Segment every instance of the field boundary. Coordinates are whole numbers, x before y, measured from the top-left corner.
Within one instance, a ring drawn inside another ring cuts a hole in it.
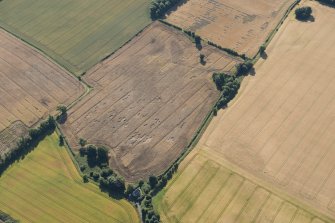
[[[204,39],[200,36],[199,36],[201,40],[209,45],[214,47],[219,50],[226,53],[229,56],[235,59],[241,59],[243,60],[250,59],[246,57],[233,50],[228,48],[224,48],[208,40]],[[189,30],[185,30],[180,27],[173,24],[162,19],[158,19],[158,21],[166,25],[174,28],[180,31],[185,35],[193,42],[195,41],[185,32]],[[234,52],[236,53],[233,53]]]
[[[276,26],[270,33],[267,37],[266,39],[261,46],[265,46],[265,48],[269,45],[271,41],[274,37],[275,35],[279,30],[279,29],[283,24],[286,19],[294,8],[295,7],[303,0],[295,0],[295,2],[291,4],[289,8],[286,11]],[[256,63],[259,58],[260,58],[261,54],[260,49],[252,59],[252,60],[256,62],[253,63]]]
[[[269,185],[263,183],[244,175],[244,174],[234,169],[234,170],[227,165],[222,164],[222,163],[212,159],[211,154],[206,153],[208,151],[200,150],[198,154],[197,152],[186,164],[181,171],[177,174],[169,181],[168,185],[161,190],[162,198],[166,192],[180,176],[185,170],[191,162],[195,160],[198,157],[205,157],[208,159],[201,165],[204,166],[208,161],[215,163],[225,170],[231,175],[235,175],[240,177],[243,181],[248,181],[256,185],[256,189],[260,188],[271,194],[281,199],[283,203],[287,203],[310,214],[314,215],[313,219],[318,218],[328,223],[333,223],[334,221],[327,216],[322,213],[310,208],[298,200],[288,195],[284,194],[285,195],[279,194],[279,190],[275,190],[273,191]],[[159,209],[163,211],[164,215],[167,219],[171,219],[167,214],[166,206],[162,205],[163,201],[162,199],[158,206],[155,206],[155,210]],[[192,183],[192,179],[190,182],[182,191],[186,190],[188,186]],[[197,173],[193,178],[197,176],[200,173]],[[235,197],[233,196],[232,200]]]

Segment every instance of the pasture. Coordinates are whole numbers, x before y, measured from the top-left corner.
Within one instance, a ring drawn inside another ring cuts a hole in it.
[[[215,0],[189,0],[180,5],[176,10],[166,17],[167,21],[184,29],[192,31],[203,38],[223,47],[232,49],[241,54],[245,54],[249,57],[253,57],[257,53],[259,48],[270,34],[275,28],[288,8],[295,0]]]
[[[191,140],[197,129],[218,99],[219,94],[211,77],[212,73],[224,70],[229,71],[239,61],[212,47],[204,45],[200,52],[205,55],[206,64],[201,64],[199,60],[199,52],[195,45],[182,33],[159,22],[155,22],[114,55],[92,69],[85,75],[84,80],[95,88],[92,92],[69,111],[67,122],[62,127],[73,148],[77,147],[79,138],[87,139],[89,143],[106,146],[111,148],[110,152],[112,168],[118,171],[129,181],[133,181],[147,177],[151,174],[160,174],[177,158]]]
[[[107,197],[104,193],[100,192],[97,186],[90,183],[84,184],[71,159],[66,148],[58,146],[58,135],[54,133],[43,140],[34,151],[29,154],[22,160],[13,164],[0,178],[0,209],[21,222],[126,222],[139,222],[139,218],[134,207],[124,200],[114,200]]]
[[[151,22],[149,15],[149,6],[150,0],[59,0],[4,0],[0,2],[0,26],[23,39],[45,53],[74,74],[79,75],[83,73],[108,55],[116,50],[147,25]]]
[[[324,223],[328,222],[327,219],[296,202],[286,197],[281,193],[277,193],[251,179],[232,170],[227,167],[224,161],[220,158],[220,154],[203,149],[199,151],[193,151],[184,161],[177,174],[166,187],[154,199],[154,204],[161,216],[162,222],[169,223],[179,222],[190,223],[194,222],[201,223],[221,222],[226,223]]]
[[[176,222],[175,218],[184,222],[192,222],[197,215],[200,220],[215,213],[226,221],[219,222],[254,222],[247,219],[253,219],[257,222],[335,222],[335,140],[334,136],[335,128],[335,66],[334,61],[335,41],[334,36],[335,24],[331,22],[335,20],[334,8],[324,6],[313,1],[303,3],[312,7],[315,21],[302,22],[296,21],[293,12],[283,25],[267,49],[267,58],[259,60],[255,66],[256,74],[244,82],[241,92],[227,110],[221,111],[209,126],[194,152],[194,160],[183,162],[183,167],[176,178],[157,202],[160,207],[160,213],[164,214],[167,222]],[[275,214],[269,211],[267,203],[272,196],[278,197],[277,201],[282,205]],[[225,189],[220,188],[226,181],[230,186],[236,172],[240,183]],[[209,198],[233,201],[223,205],[212,202],[208,205]],[[290,202],[285,210],[291,213],[282,214],[291,220],[283,220],[279,218],[286,201]],[[263,211],[274,215],[268,220],[257,220]],[[296,220],[296,216],[301,212],[310,217],[304,220]],[[268,189],[267,191],[255,189],[256,184]],[[218,196],[221,190],[233,190]],[[252,179],[252,185],[243,179]],[[312,213],[311,209],[323,214]],[[250,216],[245,220],[245,213]],[[196,214],[192,214],[194,210],[198,210]],[[236,185],[242,185],[241,189]]]
[[[84,88],[80,82],[57,65],[52,62],[38,52],[6,32],[0,28],[0,91],[1,95],[0,100],[0,154],[11,148],[16,139],[26,133],[28,127],[31,127],[41,119],[47,117],[50,113],[54,113],[58,104],[63,104],[68,105],[77,98],[84,92]]]

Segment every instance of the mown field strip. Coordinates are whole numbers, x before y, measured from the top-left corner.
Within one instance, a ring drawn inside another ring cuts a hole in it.
[[[163,191],[162,197],[160,194],[155,198],[155,203],[162,216],[163,222],[213,222],[248,223],[252,222],[259,223],[277,223],[281,222],[300,223],[308,223],[313,221],[326,223],[326,221],[320,220],[319,217],[304,209],[288,200],[282,198],[267,189],[228,169],[213,160],[217,154],[211,154],[203,157],[202,153],[196,153],[191,158],[187,158],[187,163],[180,170],[179,174],[177,174]]]

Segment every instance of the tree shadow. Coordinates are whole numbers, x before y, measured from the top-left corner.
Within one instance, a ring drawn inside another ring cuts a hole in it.
[[[253,66],[249,71],[249,75],[254,76],[256,75],[256,72]]]
[[[66,113],[59,115],[57,118],[57,122],[60,124],[64,124],[66,121],[68,117],[67,113]]]
[[[181,6],[187,3],[189,1],[187,0],[183,0],[181,1],[180,1],[168,10],[165,15],[160,18],[165,19],[169,16],[169,15],[175,11]]]
[[[268,56],[266,52],[265,51],[261,53],[260,52],[260,57],[265,60],[269,57]]]
[[[333,8],[335,8],[335,5],[330,4],[325,2],[320,1],[316,1],[318,2],[322,5]]]
[[[298,21],[303,22],[307,22],[305,23],[310,22],[315,22],[315,17],[312,15],[310,16],[306,19],[300,19],[302,18],[299,19],[297,18]]]

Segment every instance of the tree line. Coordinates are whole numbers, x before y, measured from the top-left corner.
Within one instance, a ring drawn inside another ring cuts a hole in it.
[[[324,4],[329,4],[327,5],[334,6],[335,8],[335,0],[316,0]]]
[[[179,2],[181,1],[179,0],[153,0],[150,7],[150,15],[151,19],[155,20],[163,16],[174,6]]]
[[[253,63],[249,61],[245,61],[245,62],[237,64],[235,67],[235,71],[233,74],[221,73],[215,73],[211,76],[218,90],[221,91],[221,96],[219,100],[216,105],[214,112],[216,113],[216,111],[227,106],[228,103],[235,97],[239,90],[241,81],[243,76],[248,75],[249,73],[253,68]]]
[[[33,150],[42,139],[53,132],[54,132],[56,125],[54,118],[50,115],[47,120],[42,122],[41,123],[37,128],[30,129],[27,137],[21,137],[18,142],[16,147],[14,148],[8,153],[0,157],[0,175],[12,164],[17,160],[24,158],[29,152]]]

